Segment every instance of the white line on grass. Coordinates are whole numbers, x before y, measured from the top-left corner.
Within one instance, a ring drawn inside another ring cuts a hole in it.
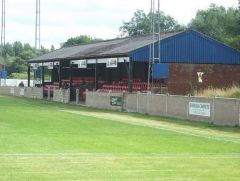
[[[170,131],[186,135],[188,135],[200,137],[222,141],[232,142],[235,143],[240,144],[240,137],[229,135],[226,133],[213,132],[202,130],[198,128],[188,127],[184,127],[176,126],[175,124],[171,123],[164,123],[160,121],[149,120],[145,120],[142,118],[136,118],[129,116],[123,115],[119,115],[112,113],[105,113],[95,112],[97,113],[81,111],[65,110],[60,110],[69,113],[77,114],[90,117],[99,118],[106,120],[108,120],[125,123],[135,125],[153,128],[164,130],[166,131]],[[233,139],[237,139],[238,140],[233,140]]]
[[[112,153],[11,153],[2,153],[1,152],[0,157],[62,157],[60,158],[67,157],[109,157],[114,157],[129,158],[133,157],[156,158],[154,157],[163,158],[177,158],[181,157],[186,158],[184,157],[191,158],[235,158],[240,159],[240,153],[178,153],[174,154],[158,153]]]

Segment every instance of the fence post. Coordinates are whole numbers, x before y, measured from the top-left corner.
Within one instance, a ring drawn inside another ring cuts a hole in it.
[[[187,98],[187,119],[189,119],[189,103],[191,100],[191,95],[189,94]]]
[[[166,111],[166,115],[168,115],[168,98],[169,94],[166,94],[166,105],[165,106],[166,110],[164,111]]]
[[[47,97],[49,101],[50,99],[50,87],[48,87],[48,96]]]
[[[214,123],[215,119],[215,98],[217,97],[213,97],[212,111],[212,123]]]
[[[240,101],[238,101],[239,109],[239,125],[237,126],[240,126]]]
[[[148,113],[149,107],[149,99],[148,94],[149,96],[149,92],[147,92],[147,108],[146,112]]]
[[[139,92],[137,92],[137,102],[136,100],[137,104],[137,114],[139,111]]]
[[[79,89],[76,89],[76,104],[79,104]]]

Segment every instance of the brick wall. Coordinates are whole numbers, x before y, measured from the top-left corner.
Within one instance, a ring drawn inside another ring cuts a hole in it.
[[[233,85],[240,85],[240,65],[222,65],[194,64],[171,64],[170,67],[170,77],[168,83],[168,88],[169,94],[184,95],[191,93],[191,90],[201,90],[209,87],[218,88],[225,88],[230,87]],[[203,74],[202,78],[203,82],[201,83],[199,82],[198,77],[198,72],[203,72]]]

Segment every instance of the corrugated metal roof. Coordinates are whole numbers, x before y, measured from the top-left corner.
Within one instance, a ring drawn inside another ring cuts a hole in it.
[[[199,32],[192,30],[187,31],[183,32],[165,39],[161,40],[160,52],[161,56],[160,63],[180,63],[203,64],[240,64],[240,52],[230,47],[207,36]],[[129,56],[133,58],[134,61],[149,61],[149,54],[150,46],[148,45],[133,51],[129,53]],[[155,57],[158,57],[158,53],[159,49],[158,42],[155,45]]]
[[[94,43],[76,46],[62,48],[49,53],[30,60],[29,59],[29,63],[34,62],[54,61],[55,60],[77,59],[99,58],[105,57],[124,56],[128,56],[128,53],[141,47],[143,47],[151,43],[152,41],[152,36],[148,35],[146,36],[132,37],[122,38],[105,41]],[[161,38],[162,40],[169,37],[170,37],[182,32],[175,32],[173,33],[169,33],[163,34]]]

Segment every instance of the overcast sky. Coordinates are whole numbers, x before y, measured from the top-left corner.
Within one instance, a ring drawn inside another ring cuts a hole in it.
[[[57,48],[59,47],[60,43],[65,41],[69,38],[83,34],[89,35],[93,37],[105,39],[116,38],[119,34],[119,28],[123,23],[123,21],[129,21],[137,9],[141,9],[148,13],[150,9],[150,0],[41,0],[41,44],[48,48],[53,44]],[[6,0],[6,41],[11,43],[16,40],[17,40],[34,45],[35,27],[35,0]],[[195,15],[198,9],[207,9],[211,3],[213,3],[227,7],[237,7],[238,3],[238,0],[161,0],[161,11],[163,11],[167,14],[173,16],[180,24],[188,24]]]

